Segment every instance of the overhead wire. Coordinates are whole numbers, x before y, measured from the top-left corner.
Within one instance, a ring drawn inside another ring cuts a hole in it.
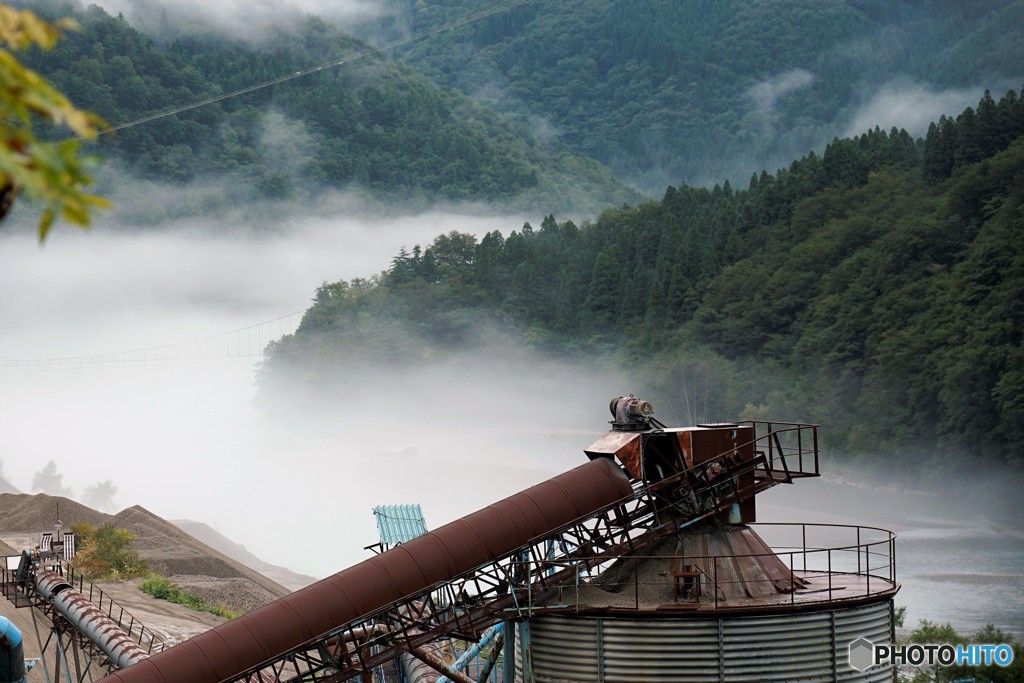
[[[263,89],[317,72],[375,55],[438,34],[472,24],[488,17],[503,13],[520,6],[527,4],[533,0],[511,0],[506,2],[439,26],[414,33],[379,46],[372,46],[320,64],[235,90],[149,115],[124,123],[99,130],[97,135],[104,135],[185,112]],[[50,358],[0,360],[0,368],[31,367],[87,363],[116,358],[137,358],[140,354],[144,358],[148,354],[219,338],[296,316],[303,312],[296,312],[254,325],[203,338],[135,350],[85,356]]]
[[[396,48],[441,33],[474,23],[488,17],[508,11],[516,7],[527,4],[533,0],[511,0],[511,1],[473,14],[434,28],[421,31],[390,42],[380,46],[372,46],[327,62],[229,92],[207,98],[100,130],[99,135],[107,134],[170,116],[263,89],[326,69],[335,67]]]
[[[183,359],[159,354],[176,349],[188,348],[263,328],[304,315],[305,311],[295,311],[278,317],[216,334],[173,343],[122,351],[88,355],[21,359],[0,359],[0,369],[98,365],[115,363],[158,362]],[[186,361],[205,357],[213,358],[234,357],[255,357],[263,355],[261,347],[258,354],[253,352],[229,354],[218,353],[207,356],[197,355],[185,357]]]

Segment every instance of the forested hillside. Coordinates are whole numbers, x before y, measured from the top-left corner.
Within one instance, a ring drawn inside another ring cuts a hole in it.
[[[394,201],[414,199],[495,201],[509,206],[561,206],[568,210],[594,211],[609,204],[634,200],[637,195],[614,180],[608,170],[594,161],[543,143],[523,125],[513,123],[454,90],[442,88],[406,66],[373,54],[308,75],[102,136],[97,153],[125,163],[136,178],[181,183],[211,178],[235,180],[249,194],[223,200],[301,198],[324,188],[360,188]],[[48,15],[76,18],[82,30],[69,33],[52,52],[34,52],[25,60],[81,107],[94,111],[116,126],[278,78],[350,55],[365,53],[368,46],[313,17],[296,26],[284,26],[261,47],[215,34],[193,35],[162,46],[95,5],[83,11],[53,3],[31,3]]]
[[[434,78],[514,115],[574,150],[608,163],[617,175],[659,195],[668,183],[710,184],[727,178],[744,180],[754,168],[776,168],[850,130],[858,132],[868,125],[853,126],[862,107],[876,103],[884,116],[891,108],[908,113],[931,105],[931,93],[967,88],[973,95],[988,87],[1002,91],[1024,79],[1024,1],[963,2],[959,0],[841,0],[752,2],[748,0],[680,1],[674,0],[536,0],[480,22],[407,45],[399,52],[402,60]],[[371,28],[386,38],[428,30],[495,4],[487,0],[390,1],[394,14]],[[891,95],[879,104],[880,90]]]
[[[352,382],[354,369],[373,361],[418,363],[445,351],[471,348],[487,326],[497,326],[539,349],[593,358],[609,354],[644,377],[667,418],[699,421],[762,417],[823,423],[828,447],[851,454],[913,455],[893,462],[916,472],[924,465],[942,477],[968,461],[1024,471],[1019,445],[1024,439],[1024,245],[1024,103],[1012,90],[997,102],[987,92],[977,107],[935,123],[921,141],[896,128],[833,141],[821,156],[810,154],[775,173],[755,174],[745,189],[670,187],[661,200],[604,212],[595,222],[579,225],[547,216],[540,226],[476,237],[457,233],[438,236],[430,246],[401,251],[379,280],[324,283],[296,333],[269,347],[261,377],[262,391],[272,393],[281,382],[303,382],[326,389]]]

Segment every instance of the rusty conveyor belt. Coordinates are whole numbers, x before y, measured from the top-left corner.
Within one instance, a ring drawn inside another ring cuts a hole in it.
[[[816,426],[788,424],[759,436],[756,422],[744,428],[733,425],[698,427],[687,443],[696,448],[696,437],[714,436],[700,451],[676,453],[676,471],[647,482],[642,474],[645,449],[662,459],[669,451],[653,443],[672,444],[680,430],[650,429],[626,440],[636,452],[586,450],[592,461],[416,538],[102,679],[106,683],[229,683],[240,682],[329,683],[367,674],[375,666],[448,635],[474,641],[486,628],[501,621],[529,618],[543,600],[611,559],[638,552],[665,535],[696,521],[739,509],[761,491],[798,476],[818,476]],[[785,455],[780,442],[776,452],[755,450],[758,440],[777,439],[780,432],[800,433],[811,430],[813,451],[798,447],[792,456]],[[814,470],[795,469],[787,457],[801,464],[805,457]],[[632,478],[610,456],[614,453]]]
[[[289,653],[316,646],[318,642],[382,610],[422,594],[426,590],[508,556],[512,552],[634,494],[629,479],[611,459],[599,458],[366,560],[347,569],[102,679],[105,683],[216,683],[239,680],[259,680],[254,673]]]

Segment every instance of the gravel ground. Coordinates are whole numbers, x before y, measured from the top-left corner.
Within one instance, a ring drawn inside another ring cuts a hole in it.
[[[224,606],[238,611],[249,612],[268,603],[278,597],[265,589],[244,578],[217,578],[201,575],[179,575],[168,576],[168,581],[187,593],[195,595],[203,599],[204,603],[209,606]]]

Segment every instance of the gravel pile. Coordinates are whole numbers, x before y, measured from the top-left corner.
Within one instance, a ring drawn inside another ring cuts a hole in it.
[[[241,590],[246,595],[270,595],[264,602],[289,594],[289,590],[250,568],[213,549],[183,531],[175,525],[136,505],[122,511],[110,519],[110,524],[130,530],[136,537],[133,545],[141,557],[146,560],[152,570],[166,576],[203,576],[218,579],[243,579],[254,586],[250,589]]]
[[[278,597],[269,591],[244,578],[217,578],[201,575],[171,575],[167,580],[183,591],[201,598],[207,606],[222,606],[242,612],[249,612],[270,602]]]
[[[111,516],[92,509],[68,498],[51,496],[46,494],[22,494],[0,493],[0,532],[9,533],[40,533],[53,530],[54,522],[59,518],[63,521],[66,530],[72,523],[85,522],[97,526],[109,520]]]
[[[248,611],[290,593],[288,589],[256,571],[208,546],[171,523],[139,506],[130,507],[114,515],[99,512],[66,498],[46,495],[0,494],[0,534],[24,534],[30,537],[30,543],[37,543],[40,532],[52,530],[58,511],[66,530],[74,523],[85,522],[95,526],[107,524],[130,531],[136,536],[132,546],[153,572],[169,577],[185,577],[189,584],[188,592],[198,595],[212,605],[225,604],[236,610]],[[6,554],[6,550],[0,548],[0,554]]]

